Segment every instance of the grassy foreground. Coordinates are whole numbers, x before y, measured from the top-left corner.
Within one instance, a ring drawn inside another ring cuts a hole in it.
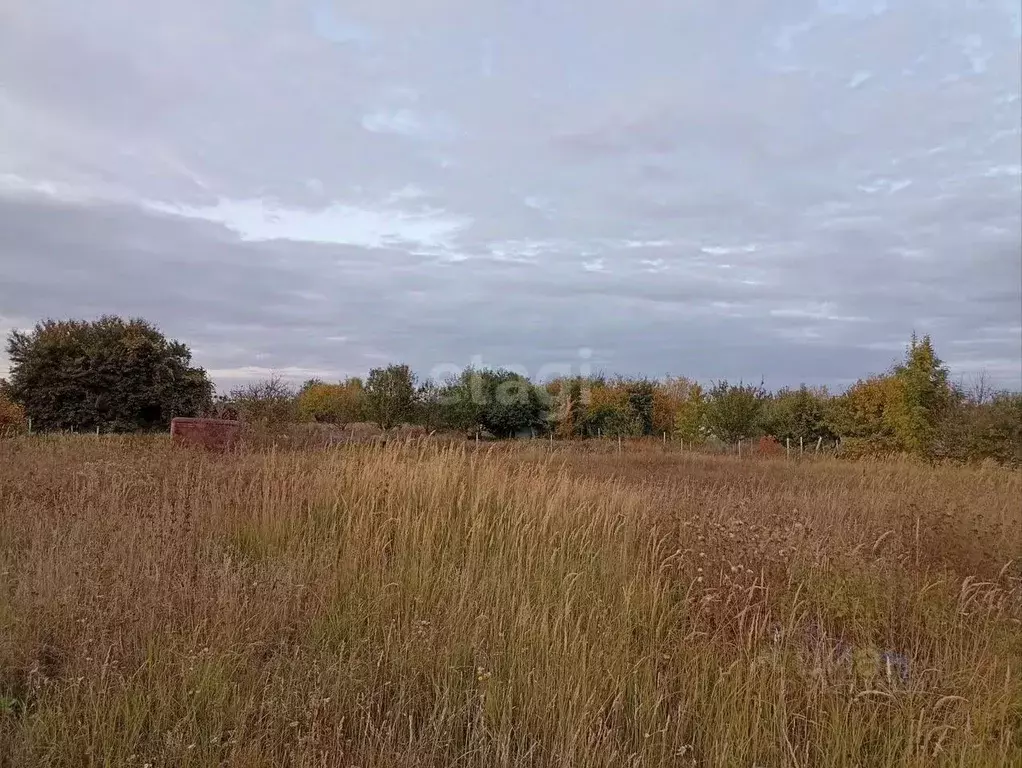
[[[383,446],[215,457],[174,449],[163,439],[45,439],[0,441],[0,766],[486,766],[1001,766],[1022,764],[1022,562],[1022,474],[993,468],[928,468],[911,464],[789,463],[638,451],[623,455]]]

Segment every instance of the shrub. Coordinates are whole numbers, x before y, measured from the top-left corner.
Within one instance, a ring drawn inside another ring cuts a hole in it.
[[[23,408],[4,393],[0,392],[0,437],[21,433],[26,429],[27,423]]]
[[[292,386],[280,376],[273,375],[265,380],[248,384],[234,389],[226,398],[226,402],[237,415],[238,419],[250,424],[265,427],[297,422],[297,394]]]

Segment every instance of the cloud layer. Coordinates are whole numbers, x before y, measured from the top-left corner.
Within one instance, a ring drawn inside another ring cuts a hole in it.
[[[1004,386],[1022,387],[1022,134],[1020,12],[1016,1],[890,0],[750,3],[738,14],[718,4],[592,2],[586,4],[429,2],[180,1],[162,8],[120,0],[37,0],[0,9],[0,333],[45,317],[91,316],[104,312],[144,315],[187,343],[222,386],[277,370],[293,377],[337,377],[400,359],[426,374],[474,362],[515,366],[533,375],[561,366],[708,377],[765,377],[769,385],[809,382],[841,386],[892,361],[913,329],[929,333],[958,374],[986,370]]]

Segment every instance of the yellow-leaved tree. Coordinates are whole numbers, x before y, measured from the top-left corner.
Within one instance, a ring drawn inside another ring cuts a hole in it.
[[[697,383],[692,382],[689,387],[685,398],[681,401],[675,414],[674,429],[675,435],[687,443],[694,445],[702,443],[705,439],[705,421],[707,404],[703,388]]]
[[[594,383],[589,392],[589,396],[585,411],[586,433],[590,436],[612,437],[617,436],[637,436],[643,433],[642,424],[633,412],[630,396],[626,383],[617,381],[608,383],[600,382]]]
[[[652,430],[654,435],[671,434],[675,431],[676,417],[679,410],[686,401],[693,383],[685,377],[669,377],[657,383],[654,390],[653,397]]]
[[[904,415],[905,401],[902,381],[893,375],[882,375],[859,380],[840,398],[835,415],[835,425],[845,444],[845,452],[878,454],[902,452],[908,450],[904,438],[906,420]]]
[[[26,429],[27,423],[23,408],[11,398],[5,389],[3,380],[0,380],[0,437],[21,433]]]
[[[301,421],[334,424],[346,424],[365,420],[365,399],[362,380],[355,378],[349,378],[343,382],[335,384],[313,381],[306,384],[299,395],[297,404],[298,416]]]

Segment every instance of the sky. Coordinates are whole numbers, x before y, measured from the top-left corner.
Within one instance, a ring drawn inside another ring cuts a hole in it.
[[[222,389],[270,375],[333,380],[398,361],[436,379],[467,365],[506,366],[534,377],[589,371],[755,380],[775,387],[803,382],[841,388],[899,358],[913,330],[929,335],[956,377],[985,374],[1002,387],[1022,387],[1022,8],[1018,0],[748,0],[741,3],[593,0],[584,3],[474,0],[178,0],[174,2],[37,0],[0,4],[0,335],[45,318],[143,316],[185,343]]]

